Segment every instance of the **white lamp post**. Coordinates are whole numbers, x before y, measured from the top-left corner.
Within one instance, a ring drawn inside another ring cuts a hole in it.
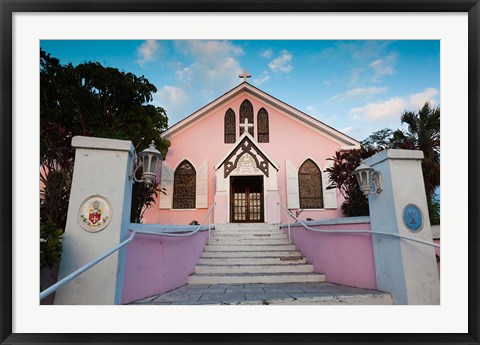
[[[369,166],[363,163],[361,163],[354,171],[353,173],[357,179],[359,185],[361,190],[365,196],[376,194],[380,193],[382,190],[381,177],[380,173]]]
[[[155,143],[152,139],[150,146],[146,149],[138,154],[140,160],[136,163],[137,167],[136,167],[134,172],[132,178],[134,182],[145,182],[147,185],[155,183],[156,177],[156,171],[157,165],[159,161],[163,161],[165,158],[156,148]],[[142,166],[143,166],[142,180],[135,179],[135,172]]]

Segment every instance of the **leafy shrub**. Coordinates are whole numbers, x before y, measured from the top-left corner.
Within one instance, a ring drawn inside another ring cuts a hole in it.
[[[333,157],[328,159],[333,161],[332,167],[326,169],[330,176],[329,178],[330,184],[327,189],[339,188],[340,192],[344,196],[345,200],[341,207],[343,214],[350,217],[357,216],[362,216],[369,215],[368,199],[364,196],[359,187],[353,172],[360,164],[361,161],[371,156],[378,151],[377,149],[360,147],[360,149],[355,149],[347,151],[337,151]]]
[[[63,244],[62,241],[63,229],[57,227],[54,223],[50,221],[46,221],[40,225],[40,269],[43,270],[44,268],[51,267],[57,262],[58,262],[61,256]]]
[[[440,223],[440,201],[435,197],[437,196],[430,194],[432,195],[427,195],[427,199],[429,215],[431,225],[439,225]]]

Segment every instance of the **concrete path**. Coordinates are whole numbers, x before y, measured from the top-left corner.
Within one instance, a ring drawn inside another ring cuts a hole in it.
[[[373,305],[385,304],[390,305],[394,303],[390,294],[374,290],[362,289],[328,283],[285,283],[283,284],[220,284],[186,285],[166,293],[153,296],[131,303],[137,305],[263,305],[279,304],[288,305],[301,304],[305,305],[318,304],[343,304],[350,305],[354,304]]]

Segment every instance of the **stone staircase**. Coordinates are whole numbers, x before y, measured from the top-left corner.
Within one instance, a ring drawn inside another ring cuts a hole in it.
[[[188,278],[188,284],[220,284],[291,283],[324,282],[325,276],[314,272],[313,268],[293,245],[289,244],[288,237],[278,226],[261,223],[231,223],[229,224],[217,224],[212,233],[210,244],[206,246],[193,275]]]

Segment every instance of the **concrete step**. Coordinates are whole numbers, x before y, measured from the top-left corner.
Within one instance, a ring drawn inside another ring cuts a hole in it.
[[[302,256],[301,252],[294,250],[288,251],[268,251],[270,252],[262,251],[244,251],[236,252],[214,251],[208,251],[210,252],[204,251],[202,254],[202,258],[246,258],[251,257],[249,258],[256,257],[272,258],[289,257],[300,257]]]
[[[265,228],[261,229],[255,228],[245,228],[241,229],[239,228],[237,229],[216,229],[211,231],[212,234],[251,234],[255,233],[270,234],[281,234],[286,232],[280,229],[269,229]]]
[[[215,228],[218,230],[239,229],[279,229],[279,225],[275,225],[264,223],[228,223],[226,224],[215,224]]]
[[[295,245],[285,245],[207,245],[204,250],[207,252],[215,251],[216,252],[233,252],[252,251],[256,252],[261,251],[270,252],[291,251],[296,250]]]
[[[241,233],[237,232],[227,233],[212,232],[211,239],[216,238],[223,239],[221,238],[236,239],[276,239],[281,238],[288,239],[288,235],[281,231],[278,232],[261,232]]]
[[[210,241],[210,245],[220,245],[224,246],[229,245],[235,246],[236,245],[289,245],[289,239],[284,239],[278,238],[280,239],[239,239],[231,238],[233,239],[217,238],[212,238]]]
[[[313,265],[307,264],[298,264],[294,265],[226,265],[222,266],[216,265],[212,266],[208,265],[199,265],[195,267],[195,273],[200,274],[208,274],[249,273],[310,273],[314,272]]]
[[[311,273],[283,273],[271,274],[263,273],[261,274],[194,274],[188,278],[188,284],[243,284],[266,283],[266,284],[273,283],[291,283],[314,282],[325,282],[325,276],[321,274]]]
[[[263,258],[259,257],[249,258],[200,258],[199,263],[201,265],[258,265],[291,265],[298,264],[307,263],[306,259],[299,256],[292,257],[272,258]]]
[[[325,281],[325,276],[314,272],[313,265],[307,263],[295,246],[290,244],[286,233],[276,225],[257,224],[218,224],[211,234],[210,243],[206,246],[199,263],[195,268],[195,274],[189,277],[188,284],[215,284],[292,283],[321,282]]]

